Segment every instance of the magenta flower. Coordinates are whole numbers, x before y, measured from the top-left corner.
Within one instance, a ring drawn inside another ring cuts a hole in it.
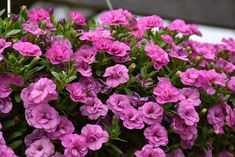
[[[105,69],[105,74],[104,72],[103,77],[107,77],[106,81],[106,85],[109,87],[114,88],[121,84],[128,82],[129,79],[128,70],[125,65],[117,64],[114,66],[112,66]]]
[[[147,44],[149,45],[145,46],[145,50],[148,56],[152,59],[154,63],[154,67],[156,70],[160,70],[163,66],[167,65],[169,62],[168,54],[161,48],[158,46],[151,43],[152,44]]]
[[[58,152],[57,152],[51,157],[66,157],[64,155]]]
[[[140,112],[133,108],[130,108],[126,109],[124,113],[123,122],[124,127],[126,127],[128,129],[140,129],[144,128],[144,123],[143,118],[140,113]]]
[[[69,13],[69,15],[75,24],[83,26],[86,26],[86,21],[85,17],[80,14],[80,13],[76,11],[73,11]]]
[[[176,149],[167,154],[166,157],[185,157],[184,153],[183,152],[179,147],[178,149]]]
[[[12,105],[13,107],[12,103],[11,98],[7,97],[8,98],[0,98],[0,113],[2,113],[6,114],[10,112],[12,109]]]
[[[11,148],[6,146],[7,145],[0,145],[0,156],[3,157],[17,157],[14,152]]]
[[[228,89],[235,93],[235,76],[231,77],[229,81],[228,80],[227,85]]]
[[[150,125],[153,125],[157,123],[160,123],[163,117],[163,108],[158,104],[154,102],[145,102],[143,106],[138,109],[142,115],[143,117],[144,122]]]
[[[86,105],[81,106],[80,109],[82,115],[84,116],[88,116],[89,118],[89,119],[93,120],[97,120],[100,116],[106,116],[108,111],[108,107],[101,102],[98,98],[88,98],[85,104]]]
[[[78,102],[84,102],[82,103],[86,102],[86,93],[84,93],[82,86],[79,82],[75,83],[69,84],[66,86],[66,90],[70,93],[70,98],[73,100],[71,101]]]
[[[216,63],[216,67],[223,70],[224,72],[228,74],[232,73],[235,69],[235,65],[230,62],[227,61],[221,58],[217,60]]]
[[[118,41],[114,41],[110,46],[107,52],[108,53],[111,55],[119,57],[122,57],[127,55],[127,51],[131,50],[130,49],[130,47],[124,43]]]
[[[166,146],[168,142],[168,139],[167,130],[159,123],[156,124],[148,127],[144,130],[144,135],[147,140],[148,140],[150,144],[156,147],[160,146],[163,145],[161,146]]]
[[[26,149],[25,154],[28,157],[48,157],[53,155],[55,151],[54,149],[54,145],[49,141],[51,140],[45,137],[43,137],[40,139],[35,141]]]
[[[46,33],[46,31],[45,31],[40,28],[39,29],[39,24],[36,22],[26,22],[28,23],[23,23],[22,26],[23,27],[23,31],[30,33],[31,35],[38,36],[42,35]]]
[[[85,157],[88,151],[86,142],[86,138],[83,136],[82,136],[75,134],[68,134],[70,135],[66,135],[63,137],[61,139],[62,142],[61,142],[64,147],[65,147],[64,154],[67,157]]]
[[[179,101],[189,104],[193,106],[199,106],[201,104],[200,95],[199,91],[195,88],[182,88],[184,89],[180,89],[179,92]]]
[[[101,90],[102,86],[99,81],[98,79],[94,79],[93,77],[83,77],[85,78],[81,78],[79,81],[79,82],[87,96],[88,97],[97,97],[97,92],[98,94]]]
[[[45,20],[47,20],[49,17],[49,12],[46,10],[42,8],[38,8],[34,9],[35,10],[29,12],[29,21],[35,22],[39,22]]]
[[[178,97],[179,93],[178,89],[172,85],[169,79],[165,78],[159,78],[159,81],[153,91],[153,94],[157,96],[156,101],[160,104],[164,104],[170,102],[176,102],[178,101]]]
[[[131,103],[130,105],[130,101],[128,97],[128,96],[120,94],[117,94],[115,93],[111,95],[106,102],[107,105],[110,110],[112,110],[113,113],[122,119],[124,119],[125,111],[130,108],[132,108]]]
[[[188,54],[186,50],[185,49],[185,48],[178,46],[174,46],[170,49],[169,54],[171,57],[179,59],[184,61],[188,61]]]
[[[77,59],[75,58],[79,58],[81,59],[85,62],[89,64],[92,64],[95,60],[95,58],[97,50],[94,48],[88,45],[84,45],[82,46],[75,52],[74,57],[76,61]]]
[[[102,38],[100,39],[94,40],[92,43],[92,44],[97,50],[106,52],[109,51],[110,48],[113,42],[109,39]]]
[[[24,103],[24,105],[26,108],[33,105],[42,103],[46,103],[50,100],[56,100],[58,97],[58,95],[56,91],[56,84],[51,80],[47,78],[41,78],[36,82],[31,84],[26,88],[23,89],[20,96]]]
[[[218,157],[234,157],[234,154],[233,154],[228,151],[224,150],[220,152]]]
[[[60,121],[56,128],[57,129],[53,132],[50,132],[47,134],[50,139],[59,139],[65,135],[70,134],[72,134],[73,133],[75,129],[73,123],[64,116],[60,116]]]
[[[199,72],[199,71],[193,68],[190,68],[188,69],[184,72],[183,72],[180,74],[181,82],[186,85],[194,85],[198,78]]]
[[[29,134],[24,138],[24,142],[27,147],[29,147],[33,142],[42,138],[42,137],[46,137],[47,133],[42,129],[36,129],[31,133]]]
[[[166,156],[163,150],[162,149],[157,147],[158,148],[156,148],[151,145],[148,144],[146,145],[141,149],[143,150],[138,150],[135,152],[135,156],[138,157],[166,157]]]
[[[3,55],[2,54],[4,50],[5,49],[11,46],[12,43],[10,42],[6,42],[5,39],[0,38],[0,61],[3,59]]]
[[[146,30],[151,29],[157,27],[162,27],[163,25],[163,19],[160,17],[156,15],[151,15],[153,16],[147,16],[143,17],[138,20],[138,28],[141,29]]]
[[[82,32],[80,37],[78,38],[81,40],[96,41],[98,41],[100,39],[113,39],[113,36],[112,38],[110,30],[104,29],[103,27],[99,27],[95,30],[90,30],[87,32]]]
[[[13,48],[18,51],[19,51],[19,53],[23,56],[41,56],[42,54],[42,52],[39,46],[33,44],[29,42],[22,42],[20,41],[18,42],[14,44],[13,43]]]
[[[81,131],[81,135],[85,137],[86,138],[87,146],[89,149],[95,151],[95,150],[99,150],[102,146],[102,144],[108,142],[109,136],[106,130],[105,132],[99,125],[94,125],[88,124],[84,126]]]
[[[100,16],[100,21],[101,19],[102,24],[107,25],[124,25],[124,26],[129,24],[128,20],[122,9],[117,9],[119,10],[114,10],[108,11],[104,13]]]
[[[80,73],[82,76],[87,77],[91,77],[92,75],[92,71],[91,67],[88,63],[83,60],[85,59],[78,57],[80,58],[76,57],[74,61],[74,65],[73,65],[76,69],[76,71]]]
[[[235,107],[233,110],[228,104],[224,103],[224,107],[227,115],[226,116],[226,124],[230,127],[235,131],[235,120],[234,122],[235,116]]]
[[[53,132],[56,130],[57,126],[60,122],[59,113],[52,107],[47,104],[41,104],[37,106],[36,105],[33,109],[29,110],[31,109],[26,110],[26,119],[29,125],[34,127],[36,128],[43,129],[48,132]]]
[[[166,42],[168,44],[172,46],[176,46],[174,42],[172,37],[170,35],[166,34],[163,34],[160,36],[162,40]]]

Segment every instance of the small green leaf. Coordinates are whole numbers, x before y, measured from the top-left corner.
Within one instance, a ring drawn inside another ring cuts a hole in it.
[[[22,140],[17,140],[19,141],[15,141],[8,145],[10,146],[10,147],[14,149],[20,146],[23,142]]]
[[[58,80],[60,80],[60,76],[57,72],[53,71],[51,72],[54,77]]]
[[[15,121],[14,120],[11,120],[4,122],[3,125],[4,128],[8,128],[15,125]]]
[[[114,151],[121,155],[124,153],[118,148],[118,147],[111,143],[107,143],[106,146],[110,146]]]
[[[19,94],[15,94],[14,96],[15,100],[17,103],[21,102],[21,99]]]
[[[19,33],[20,32],[22,31],[19,29],[15,29],[13,30],[12,30],[6,33],[5,37],[7,37],[12,36]]]

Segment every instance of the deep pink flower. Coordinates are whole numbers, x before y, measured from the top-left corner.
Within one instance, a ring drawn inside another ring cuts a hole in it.
[[[166,146],[168,142],[168,138],[167,131],[160,123],[158,123],[152,126],[147,127],[144,131],[144,135],[147,140],[148,140],[150,144],[156,147],[160,146],[163,145],[161,146]]]
[[[114,41],[110,46],[107,52],[108,53],[114,56],[121,57],[125,56],[127,55],[127,51],[131,50],[130,49],[130,47],[124,43],[118,41]]]
[[[91,77],[92,75],[92,69],[90,65],[86,62],[85,62],[83,58],[77,57],[76,57],[74,61],[74,65],[73,65],[76,69],[76,71],[80,73],[82,76],[87,77]]]
[[[209,108],[207,116],[208,123],[212,125],[216,134],[223,134],[224,132],[223,128],[225,119],[224,108],[223,104],[218,104],[216,105],[215,105]]]
[[[49,12],[46,10],[42,8],[38,8],[34,9],[35,10],[29,12],[29,21],[35,22],[39,22],[45,20],[47,20],[49,17]]]
[[[178,46],[173,46],[169,51],[169,55],[174,58],[176,58],[184,61],[188,61],[188,54],[186,50],[185,49],[185,48]]]
[[[30,33],[32,35],[37,36],[42,35],[46,33],[46,31],[45,31],[40,28],[38,23],[36,22],[27,22],[22,24],[23,30],[24,31]]]
[[[179,91],[179,100],[182,102],[184,102],[193,106],[199,106],[201,104],[200,95],[199,91],[195,88],[184,88],[180,90]]]
[[[166,34],[163,34],[160,36],[162,40],[163,40],[168,44],[172,46],[176,46],[174,42],[172,37],[170,35]]]
[[[101,19],[102,24],[107,25],[124,25],[124,26],[129,24],[128,20],[126,16],[123,11],[123,9],[117,9],[119,10],[114,10],[108,11],[104,13],[100,16],[100,21]]]
[[[224,72],[228,74],[232,73],[235,69],[235,65],[230,62],[227,61],[221,58],[217,60],[216,63],[216,67],[223,70]]]
[[[28,157],[48,157],[54,154],[55,150],[54,149],[54,145],[49,141],[51,140],[45,137],[42,137],[42,138],[33,142],[29,147],[29,148],[26,149],[25,154]]]
[[[75,24],[83,26],[86,26],[86,21],[85,17],[80,14],[80,13],[76,11],[73,11],[69,13],[70,18],[71,17]]]
[[[193,68],[190,68],[188,69],[184,72],[183,72],[180,74],[181,82],[186,85],[194,85],[197,80],[199,73],[199,71]]]
[[[85,104],[86,105],[81,106],[80,109],[82,115],[84,116],[88,116],[89,118],[89,119],[93,120],[97,120],[100,116],[106,116],[108,111],[108,107],[102,103],[99,99],[95,97],[96,98],[88,98]]]
[[[129,108],[125,110],[124,114],[123,123],[124,127],[128,128],[129,129],[140,129],[144,128],[144,125],[143,118],[140,113],[140,111],[139,113],[136,109],[132,108]]]
[[[23,56],[41,56],[42,54],[42,52],[39,46],[33,44],[29,42],[22,42],[20,41],[18,42],[14,44],[13,43],[13,48],[18,51],[19,51],[19,53]]]
[[[31,109],[26,109],[26,119],[29,125],[32,126],[36,128],[43,129],[48,132],[53,132],[56,130],[57,126],[58,125],[60,121],[59,114],[55,109],[47,104],[41,104]]]
[[[164,104],[170,102],[177,102],[178,100],[179,92],[177,88],[172,85],[169,79],[165,78],[159,78],[159,81],[153,91],[153,94],[157,96],[157,98],[156,99],[159,104]]]
[[[224,107],[227,115],[226,116],[226,124],[230,127],[235,131],[235,119],[234,121],[235,117],[235,107],[233,110],[228,104],[224,103]]]
[[[56,84],[51,80],[47,78],[41,78],[36,82],[31,84],[26,88],[23,89],[20,96],[24,103],[24,105],[27,109],[27,107],[42,103],[46,103],[50,100],[56,100],[58,97],[58,95],[56,91]]]
[[[157,147],[158,148],[156,148],[151,145],[148,144],[146,145],[141,149],[143,150],[138,150],[135,152],[135,156],[138,157],[166,157],[166,156],[163,150],[162,149]]]
[[[234,157],[234,154],[233,154],[228,151],[224,150],[220,152],[218,157]]]
[[[70,134],[72,134],[73,133],[75,129],[73,123],[69,120],[68,119],[68,118],[64,116],[60,116],[60,121],[56,128],[57,129],[53,132],[51,132],[47,134],[50,139],[59,139],[65,135]]]
[[[61,142],[64,147],[65,147],[64,154],[67,157],[85,157],[88,151],[87,147],[86,138],[83,136],[81,136],[77,134],[68,134],[70,135],[66,135],[63,137],[61,139],[62,142]]]
[[[235,76],[231,77],[229,81],[228,80],[227,85],[228,89],[235,93]]]
[[[47,133],[42,129],[36,129],[31,133],[29,134],[24,138],[24,142],[27,147],[29,147],[33,142],[42,138],[42,137],[46,137]]]
[[[80,134],[86,138],[87,146],[89,149],[94,150],[92,151],[99,150],[102,146],[102,144],[108,142],[109,136],[106,130],[105,132],[99,125],[95,125],[87,124],[82,128],[81,132],[82,133]]]
[[[3,59],[3,55],[2,54],[4,50],[5,49],[11,46],[12,43],[10,42],[6,42],[5,39],[0,38],[0,61]]]
[[[183,152],[179,147],[178,149],[176,149],[167,154],[166,157],[185,157],[184,153]]]
[[[138,28],[141,29],[146,30],[151,29],[157,27],[162,27],[163,25],[163,19],[160,17],[156,15],[151,15],[153,16],[147,16],[143,17],[138,20]]]
[[[10,112],[11,111],[13,106],[12,103],[11,99],[8,97],[6,98],[0,98],[0,113],[2,113],[6,114]]]
[[[92,43],[92,44],[97,50],[106,52],[109,51],[110,48],[112,44],[112,41],[109,39],[102,38],[100,39],[94,40]]]
[[[168,55],[163,49],[158,46],[151,43],[152,44],[147,44],[149,45],[145,46],[145,50],[148,56],[152,59],[154,63],[154,67],[156,70],[160,70],[163,66],[167,65],[169,61]]]
[[[86,95],[83,90],[82,86],[78,81],[77,83],[73,83],[69,84],[66,86],[66,90],[69,91],[70,95],[70,98],[75,102],[84,102],[82,103],[86,102]]]
[[[81,77],[81,80],[80,78],[79,82],[81,86],[84,91],[85,94],[86,92],[87,97],[97,97],[97,95],[100,91],[101,92],[102,85],[100,83],[98,79],[94,79],[93,77]]]
[[[11,148],[6,146],[7,145],[0,145],[0,156],[3,157],[17,157],[14,152]]]
[[[143,117],[144,122],[150,125],[153,125],[157,123],[160,123],[163,117],[163,108],[158,104],[154,102],[145,102],[143,106],[138,109],[142,115]]]
[[[88,45],[84,45],[82,46],[75,52],[74,56],[75,60],[77,60],[81,59],[85,62],[89,64],[92,64],[95,60],[95,58],[97,50],[95,48]],[[75,58],[80,58],[78,59]]]
[[[107,77],[106,81],[106,85],[109,87],[114,88],[121,84],[128,82],[129,79],[128,70],[125,65],[117,64],[114,66],[112,66],[105,69],[105,74],[104,72],[103,77]]]
[[[80,37],[78,38],[81,40],[97,41],[100,39],[113,39],[113,36],[112,38],[110,30],[105,29],[101,27],[99,27],[95,30],[90,30],[87,32],[82,32]]]
[[[128,97],[128,96],[120,94],[117,94],[115,93],[111,95],[106,102],[107,105],[110,110],[113,110],[111,111],[122,119],[124,118],[125,111],[130,108],[132,108],[131,104],[130,106],[130,101]]]

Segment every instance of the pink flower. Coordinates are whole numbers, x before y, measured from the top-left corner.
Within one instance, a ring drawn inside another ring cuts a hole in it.
[[[145,102],[143,106],[138,109],[142,115],[143,117],[144,122],[150,125],[153,125],[157,123],[160,123],[163,117],[163,108],[158,104],[154,102]]]
[[[106,85],[109,87],[114,88],[121,84],[128,82],[129,79],[128,70],[125,65],[117,64],[114,66],[112,66],[105,69],[105,74],[104,72],[103,77],[107,77],[106,81]]]
[[[75,134],[70,134],[63,136],[61,139],[62,142],[61,142],[64,147],[65,147],[64,154],[67,157],[85,157],[88,151],[87,147],[86,138],[83,136],[82,136]]]
[[[86,26],[86,21],[85,17],[80,14],[80,13],[76,11],[73,11],[69,13],[70,18],[71,17],[75,24],[83,26]]]
[[[58,97],[58,95],[56,91],[56,85],[52,80],[45,78],[41,78],[36,82],[31,84],[26,88],[24,88],[21,92],[21,98],[23,101],[26,108],[30,106],[42,103],[46,103],[50,100],[56,100]]]
[[[47,48],[46,54],[45,54],[47,58],[49,58],[51,63],[54,64],[58,64],[62,62],[67,62],[69,61],[72,54],[73,53],[71,44],[69,40],[67,39],[57,38],[53,40],[52,43],[51,47],[48,50]]]
[[[180,74],[181,82],[186,85],[194,85],[197,80],[199,74],[198,70],[197,70],[193,68],[190,68],[188,69],[184,72],[183,72]]]
[[[159,104],[164,104],[170,102],[177,102],[178,100],[178,98],[179,92],[177,88],[173,86],[172,85],[169,79],[165,78],[159,78],[159,81],[153,91],[153,94],[157,96],[157,98],[156,99]]]
[[[47,134],[50,139],[59,139],[68,134],[72,134],[73,133],[75,129],[73,123],[67,119],[68,118],[64,116],[60,116],[60,121],[56,128],[57,129],[53,132],[51,132]]]
[[[84,102],[82,103],[86,102],[86,95],[83,90],[82,86],[78,81],[77,83],[73,83],[69,84],[66,86],[66,90],[69,91],[70,95],[70,98],[75,102]]]
[[[215,105],[209,108],[207,116],[207,119],[209,124],[213,125],[214,130],[216,134],[222,134],[224,133],[223,129],[225,118],[225,116],[223,112],[224,112],[224,108],[222,104],[219,104]]]
[[[188,61],[188,54],[186,50],[185,49],[185,48],[178,46],[174,46],[170,49],[169,54],[171,57],[179,59],[184,61]]]
[[[85,94],[86,92],[87,97],[97,97],[97,95],[100,91],[101,92],[102,85],[100,83],[98,79],[94,79],[93,77],[81,77],[81,80],[80,78],[79,82],[84,92]]]
[[[167,154],[166,157],[185,157],[184,153],[183,152],[179,147],[178,149],[176,149]]]
[[[0,145],[0,156],[3,157],[17,157],[14,152],[11,148],[6,146],[7,145]]]
[[[42,8],[38,8],[34,9],[35,10],[29,12],[29,21],[34,22],[39,22],[44,20],[48,20],[50,16],[49,17],[49,12],[46,10]]]
[[[88,45],[84,45],[82,46],[75,52],[74,57],[76,61],[77,59],[75,58],[79,58],[81,59],[85,62],[89,64],[92,64],[95,60],[95,58],[97,50],[94,48]]]
[[[144,135],[147,140],[148,140],[150,144],[156,147],[160,146],[163,145],[161,146],[166,146],[168,142],[168,138],[167,131],[161,124],[157,123],[157,124],[147,127],[144,131]]]
[[[151,43],[152,44],[147,44],[149,45],[145,46],[145,50],[148,56],[152,59],[154,63],[154,67],[156,70],[160,70],[163,66],[167,65],[169,61],[168,55],[163,49],[158,46]]]
[[[42,129],[35,129],[32,133],[28,134],[24,139],[24,142],[27,147],[29,147],[33,142],[42,138],[42,137],[46,137],[46,132]]]
[[[196,88],[184,88],[178,91],[180,92],[179,95],[179,100],[182,102],[184,102],[193,106],[199,106],[201,104],[200,95],[200,94]]]
[[[100,21],[101,19],[102,24],[107,25],[124,25],[124,26],[129,24],[128,20],[122,9],[117,9],[119,10],[114,10],[108,11],[104,13],[100,16]]]
[[[195,106],[191,106],[193,105],[187,103],[187,101],[179,103],[178,109],[177,111],[180,117],[184,120],[186,125],[192,126],[199,122],[199,116],[194,107]]]
[[[235,69],[235,65],[232,64],[232,63],[225,60],[221,58],[217,60],[216,63],[216,67],[223,70],[224,72],[228,74],[232,73]]]
[[[172,46],[176,46],[174,42],[172,37],[170,35],[166,34],[163,34],[160,36],[162,40],[166,42],[168,44]]]
[[[11,111],[13,106],[12,103],[11,99],[8,97],[6,98],[0,98],[0,113],[2,113],[6,114],[10,112]]]
[[[124,114],[123,123],[124,127],[128,128],[129,129],[140,129],[144,128],[144,125],[143,118],[140,113],[140,111],[139,113],[136,109],[132,108],[129,108],[125,110]]]
[[[128,97],[128,96],[120,94],[117,94],[115,93],[111,95],[106,102],[107,105],[110,110],[113,110],[111,111],[122,119],[124,119],[124,115],[126,110],[133,107],[131,106],[130,101]]]
[[[78,38],[81,40],[97,41],[100,39],[113,39],[113,36],[112,38],[110,30],[105,29],[101,27],[99,27],[95,30],[90,30],[87,32],[82,32],[80,37]]]
[[[218,157],[234,157],[234,154],[231,153],[225,150],[224,150],[220,152]]]
[[[0,38],[0,62],[3,58],[2,54],[4,50],[5,49],[11,46],[12,43],[10,42],[6,42],[5,39]]]
[[[235,76],[231,77],[229,81],[228,80],[227,85],[228,89],[235,93]]]
[[[138,157],[151,157],[149,156],[154,157],[166,157],[165,153],[164,152],[161,148],[156,148],[151,145],[148,144],[146,145],[141,149],[143,150],[138,150],[135,152],[135,156]]]
[[[146,30],[151,29],[155,27],[162,27],[163,25],[163,19],[161,17],[154,15],[150,16],[147,16],[143,17],[138,20],[138,25],[139,29],[141,29]]]
[[[42,35],[46,33],[46,31],[45,31],[40,28],[39,29],[39,24],[36,22],[26,22],[28,23],[23,23],[22,26],[24,31],[30,33],[32,35],[37,36]]]
[[[55,151],[54,149],[54,145],[49,141],[51,140],[45,137],[42,138],[33,142],[29,147],[29,148],[26,149],[25,154],[28,157],[48,157],[53,155]]]
[[[130,49],[130,47],[124,43],[118,41],[114,41],[110,46],[108,51],[106,52],[114,56],[121,57],[125,56],[127,55],[127,51],[131,50]]]
[[[97,120],[100,116],[106,116],[108,111],[108,107],[101,102],[98,98],[88,98],[85,104],[86,105],[81,106],[80,109],[82,115],[84,116],[88,116],[89,118],[89,119],[93,120]]]
[[[19,53],[23,56],[41,56],[42,54],[42,52],[39,46],[33,44],[29,42],[23,42],[19,41],[18,43],[13,44],[13,48],[18,51],[19,51]]]
[[[25,112],[26,112],[26,119],[29,125],[34,127],[36,128],[43,129],[48,132],[53,132],[56,130],[57,126],[58,125],[60,121],[59,114],[55,109],[47,104],[41,104],[31,109],[27,109]]]
[[[74,65],[73,65],[76,69],[76,71],[80,73],[82,76],[87,77],[91,77],[92,75],[92,71],[91,67],[83,58],[77,57],[76,57],[74,61]]]
[[[106,52],[109,51],[110,48],[112,44],[112,41],[110,39],[100,38],[102,39],[94,40],[92,43],[92,44],[97,50]]]
[[[106,130],[105,132],[99,125],[94,125],[88,124],[84,126],[81,131],[81,135],[85,137],[86,138],[87,146],[89,149],[95,151],[95,150],[99,150],[102,146],[102,144],[108,142],[109,136]]]

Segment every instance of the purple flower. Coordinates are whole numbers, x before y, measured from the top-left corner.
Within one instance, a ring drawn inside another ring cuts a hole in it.
[[[88,151],[86,142],[86,138],[83,136],[82,136],[75,134],[68,134],[70,135],[66,135],[62,138],[61,139],[62,142],[61,142],[64,147],[65,147],[64,154],[67,157],[85,157],[85,155],[86,155]]]
[[[42,138],[42,137],[46,137],[46,132],[42,129],[35,129],[32,133],[28,134],[24,139],[24,142],[27,147],[29,147],[33,142]]]
[[[102,38],[100,39],[94,40],[92,43],[92,44],[97,50],[106,52],[109,51],[110,48],[112,44],[112,41],[109,39]]]
[[[167,130],[159,123],[156,124],[148,127],[144,130],[144,135],[147,140],[148,140],[150,144],[156,147],[160,146],[163,145],[161,146],[166,146],[168,142]]]
[[[162,149],[157,147],[158,148],[156,148],[151,145],[148,144],[146,145],[141,149],[143,150],[138,150],[135,152],[135,156],[138,157],[166,157],[166,156],[163,150]]]
[[[33,44],[29,42],[22,42],[20,41],[18,42],[14,44],[13,43],[13,48],[18,51],[19,51],[19,53],[23,56],[41,56],[42,54],[42,52],[39,46]]]
[[[167,154],[166,157],[185,157],[185,156],[181,149],[179,148],[177,149],[176,149]]]
[[[131,50],[130,49],[130,47],[124,43],[118,41],[114,41],[109,47],[108,51],[106,52],[109,53],[111,55],[119,57],[122,57],[127,55],[127,51]]]
[[[224,103],[224,107],[227,115],[226,116],[226,124],[230,127],[235,131],[235,120],[234,122],[235,116],[235,109],[232,109],[228,104]]]
[[[200,95],[199,91],[195,88],[182,88],[184,89],[180,89],[179,92],[179,100],[182,102],[187,102],[187,104],[189,104],[193,106],[199,106],[201,104]]]
[[[57,152],[51,157],[66,157],[64,155],[58,152]]]
[[[233,154],[228,151],[224,150],[220,152],[218,157],[234,157],[234,154]]]
[[[97,120],[100,116],[106,116],[108,111],[108,110],[107,106],[102,103],[98,98],[88,98],[85,104],[86,105],[81,106],[80,109],[82,115],[84,116],[88,116],[89,118],[89,119],[93,120]]]
[[[77,72],[79,72],[82,76],[87,77],[91,77],[92,75],[92,71],[91,67],[88,63],[83,60],[85,59],[78,57],[80,58],[76,57],[74,61],[74,67],[75,67]]]
[[[185,48],[178,46],[173,46],[169,51],[169,55],[174,58],[176,58],[184,61],[188,61],[188,54],[186,50],[185,49]]]
[[[69,13],[70,18],[71,17],[75,24],[83,26],[86,26],[86,21],[85,17],[80,14],[80,13],[76,11],[73,11]]]
[[[143,118],[140,113],[140,112],[133,108],[129,108],[125,110],[123,119],[123,123],[124,127],[128,128],[129,129],[140,129],[144,128],[144,125]]]
[[[22,26],[24,31],[30,33],[32,35],[37,36],[42,35],[46,33],[46,31],[45,31],[40,28],[39,29],[39,24],[36,22],[26,22],[28,23],[23,23]]]
[[[48,157],[53,155],[55,151],[54,148],[55,148],[53,144],[49,141],[51,140],[45,137],[42,137],[42,138],[33,142],[25,151],[25,155],[28,157]]]
[[[227,85],[228,89],[235,93],[235,76],[231,77],[229,81],[228,80]]]
[[[95,58],[97,50],[95,48],[88,45],[84,45],[82,46],[76,51],[74,55],[75,61],[78,60],[75,58],[79,58],[81,59],[85,62],[89,64],[92,64],[95,60]]]
[[[170,35],[166,34],[163,34],[160,36],[162,40],[163,40],[168,44],[172,46],[176,46],[174,42],[172,37]]]
[[[117,64],[114,66],[112,66],[105,69],[105,74],[104,72],[103,77],[107,77],[106,81],[106,85],[109,87],[114,88],[121,84],[128,82],[129,79],[128,70],[125,65]]]
[[[34,127],[36,128],[43,129],[48,132],[53,132],[56,130],[57,126],[60,122],[59,113],[52,107],[47,104],[40,104],[31,109],[26,109],[26,119],[29,125]]]
[[[154,102],[145,102],[143,106],[138,109],[142,115],[143,117],[144,122],[150,125],[153,125],[157,123],[160,123],[163,117],[163,108],[158,104]]]
[[[0,156],[3,157],[17,157],[14,152],[11,148],[6,146],[7,145],[0,145]]]
[[[120,94],[117,94],[115,93],[111,95],[106,102],[107,105],[110,110],[112,110],[113,113],[122,119],[124,118],[125,111],[130,108],[132,108],[131,103],[130,105],[130,101],[128,97],[128,96]]]
[[[6,145],[6,142],[3,136],[3,134],[0,130],[0,147],[2,145]]]
[[[232,73],[235,69],[235,65],[232,64],[232,63],[225,60],[221,58],[219,58],[216,62],[216,67],[223,70],[224,72],[228,74]]]
[[[142,87],[148,87],[152,85],[153,83],[153,79],[150,77],[145,80],[144,79],[142,75],[140,74],[136,76],[137,81],[139,82]]]
[[[183,72],[180,74],[181,82],[186,85],[194,85],[198,78],[199,73],[198,70],[197,70],[193,68],[190,68],[188,69],[184,72]]]
[[[141,106],[150,99],[148,98],[150,97],[140,97],[140,95],[138,93],[134,92],[133,92],[131,96],[129,96],[130,101],[131,105],[137,107]]]
[[[106,130],[105,132],[99,125],[94,125],[88,124],[84,126],[81,131],[81,135],[85,137],[86,138],[87,146],[89,149],[95,151],[95,150],[99,150],[102,146],[102,144],[108,142],[109,136]]]
[[[145,50],[148,56],[152,59],[154,63],[154,67],[156,70],[160,70],[163,66],[167,65],[169,62],[168,54],[161,48],[158,46],[151,43],[152,44],[147,44],[149,45],[145,46]]]
[[[102,24],[107,25],[124,25],[124,26],[129,24],[128,20],[122,9],[117,9],[119,10],[114,10],[108,11],[104,13],[100,16],[100,21],[101,19]]]
[[[75,102],[84,102],[82,103],[86,102],[86,93],[84,93],[84,91],[82,87],[81,83],[77,82],[78,83],[73,83],[69,84],[66,86],[66,90],[70,93],[70,98]]]
[[[164,104],[170,102],[177,102],[178,100],[178,98],[179,92],[177,88],[173,86],[172,85],[169,79],[165,78],[159,78],[159,81],[153,91],[153,94],[157,96],[157,98],[156,99],[159,104]]]
[[[99,81],[100,80],[95,79],[92,77],[81,77],[81,79],[79,81],[80,85],[81,83],[82,88],[86,94],[88,98],[89,97],[97,97],[97,92],[98,94],[101,90],[102,86]]]
[[[151,15],[153,16],[147,16],[143,17],[138,20],[138,27],[141,31],[142,28],[142,30],[146,30],[151,29],[157,27],[162,27],[163,25],[163,19],[160,17],[156,15]]]
[[[70,134],[72,134],[73,133],[75,129],[73,123],[70,121],[64,116],[60,116],[60,121],[56,128],[57,129],[53,132],[50,132],[47,134],[50,139],[59,139],[65,135]]]
[[[0,113],[4,113],[5,114],[9,113],[12,109],[12,103],[11,98],[7,97],[8,98],[0,98]]]
[[[0,62],[3,58],[2,54],[4,50],[5,49],[11,46],[11,42],[6,42],[5,39],[0,38]]]
[[[47,103],[50,100],[56,100],[58,97],[58,95],[56,91],[56,85],[52,80],[45,78],[40,78],[37,82],[30,84],[28,87],[23,89],[20,96],[24,103],[24,105],[26,108],[30,106],[43,103]]]

